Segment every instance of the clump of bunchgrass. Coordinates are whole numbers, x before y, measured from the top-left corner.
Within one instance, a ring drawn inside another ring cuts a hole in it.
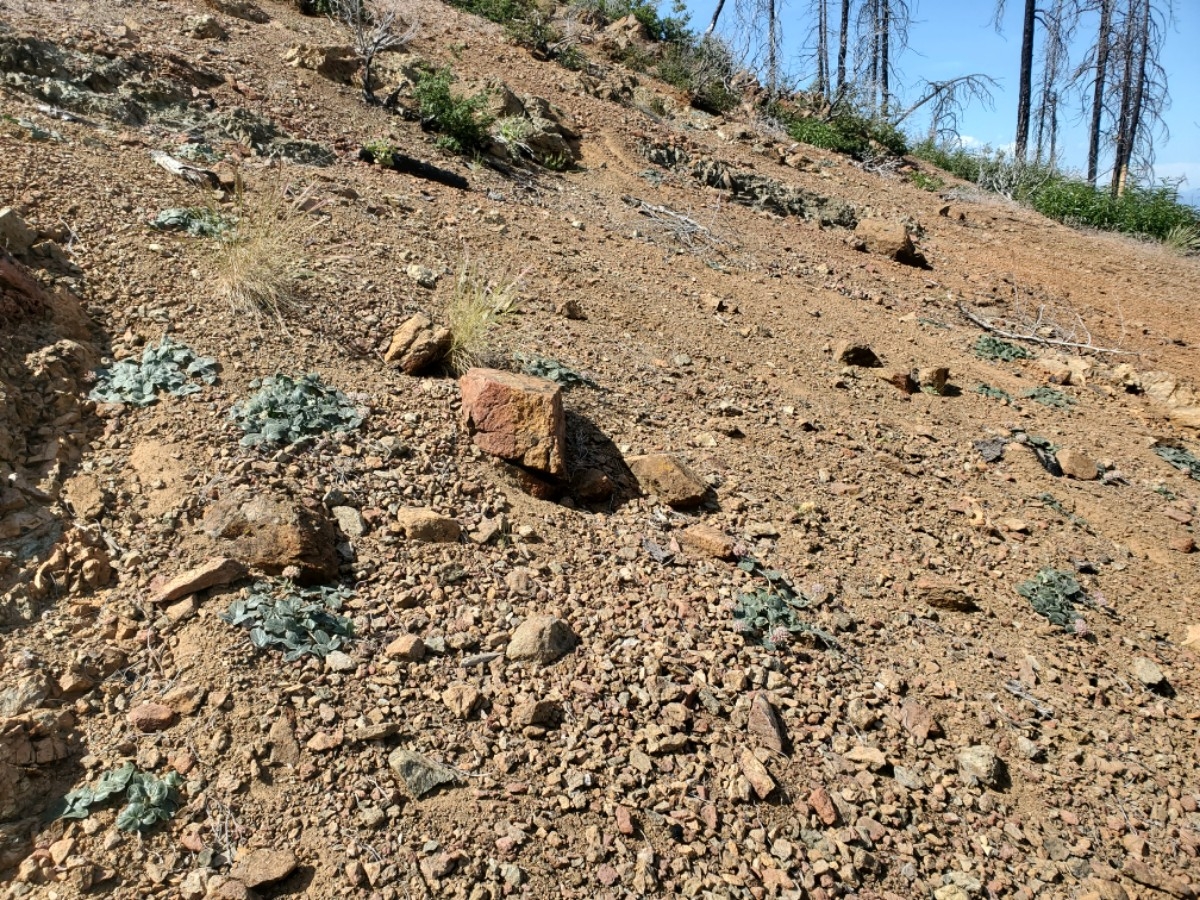
[[[286,316],[299,306],[294,284],[294,274],[299,264],[304,239],[316,224],[308,215],[319,207],[312,187],[299,187],[278,179],[260,191],[247,192],[239,175],[234,193],[233,206],[234,224],[222,235],[217,256],[217,293],[225,299],[235,317],[252,319],[261,324],[261,319],[270,318],[283,326]]]
[[[523,273],[511,278],[506,274],[491,278],[477,263],[465,261],[460,265],[455,281],[454,292],[445,312],[447,326],[451,332],[451,344],[447,359],[449,367],[453,373],[460,374],[478,363],[490,345],[492,332],[495,327],[517,313],[521,303],[520,292]]]

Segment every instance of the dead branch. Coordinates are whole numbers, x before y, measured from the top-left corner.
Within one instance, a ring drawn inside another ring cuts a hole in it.
[[[697,241],[713,249],[724,244],[710,229],[690,217],[664,206],[654,205],[630,195],[625,195],[621,199],[660,227],[673,233],[679,241],[690,249],[696,249]]]
[[[215,189],[220,187],[218,176],[210,170],[197,167],[182,162],[162,151],[155,150],[150,152],[153,161],[158,165],[175,176],[180,177],[195,185],[204,186],[206,185]]]
[[[1042,337],[1035,334],[1022,334],[999,328],[966,308],[960,300],[957,305],[961,314],[971,322],[984,330],[995,334],[1006,339],[1029,342],[1037,344],[1100,354],[1136,356],[1137,352],[1110,348],[1098,347],[1090,342],[1086,343]]]

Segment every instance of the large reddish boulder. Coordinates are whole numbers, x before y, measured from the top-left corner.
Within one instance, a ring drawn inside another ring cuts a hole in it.
[[[460,378],[464,417],[475,444],[488,453],[535,472],[557,477],[565,476],[565,419],[560,388],[551,381],[526,375],[491,369],[474,368]]]

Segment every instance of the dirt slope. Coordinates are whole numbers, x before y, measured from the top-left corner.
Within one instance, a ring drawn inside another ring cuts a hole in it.
[[[666,116],[585,93],[579,76],[506,43],[500,29],[436,3],[417,3],[415,55],[561,107],[579,132],[577,168],[505,173],[442,154],[416,124],[361,103],[358,90],[283,61],[289,48],[342,43],[334,25],[269,1],[261,24],[183,0],[141,5],[98,0],[7,8],[0,29],[0,193],[39,240],[18,262],[80,300],[94,327],[39,331],[5,313],[5,400],[40,441],[76,433],[53,460],[29,446],[2,459],[4,627],[0,640],[0,857],[11,896],[614,897],[1193,897],[1200,889],[1200,687],[1195,530],[1200,485],[1153,451],[1164,440],[1200,455],[1187,386],[1200,370],[1200,264],[1122,239],[1081,233],[959,187],[947,199],[818,149],[795,148],[736,116],[713,121],[642,76]],[[492,360],[510,366],[513,351],[555,359],[595,381],[564,393],[571,467],[601,469],[619,483],[612,502],[538,501],[470,441],[453,378],[404,376],[381,360],[395,330],[417,310],[441,318],[462,261],[523,277],[522,311],[496,332]],[[242,510],[260,498],[338,521],[339,583],[357,634],[338,663],[259,650],[219,616],[252,582],[217,587],[165,610],[150,601],[163,582],[223,551],[207,532],[222,503]],[[205,203],[203,192],[151,162],[195,137],[240,163],[251,203],[284,179],[323,201],[300,236],[302,305],[280,326],[233,313],[216,293],[216,242],[148,228],[160,210]],[[221,365],[217,384],[146,407],[86,402],[74,421],[41,394],[82,399],[85,377],[26,394],[12,390],[38,350],[66,337],[113,359],[135,357],[166,333]],[[368,412],[361,429],[281,451],[244,448],[227,414],[264,376],[315,372]],[[128,760],[143,772],[180,774],[180,810],[140,836],[116,828],[117,800],[81,819],[52,819],[55,801]],[[1124,353],[997,362],[981,359],[959,302],[998,322],[1038,317]],[[625,458],[661,450],[681,455],[711,490],[703,507],[681,512],[633,491]],[[776,571],[790,577],[810,629],[769,647],[734,626],[739,598],[767,590]],[[1049,624],[1016,589],[1046,567],[1071,572],[1091,599],[1078,629]],[[550,665],[505,659],[518,625],[540,614],[563,619],[578,643]],[[468,179],[466,191],[359,162],[359,145],[380,138]],[[888,373],[947,366],[950,390],[912,393],[836,357],[842,340],[869,344]],[[852,222],[906,222],[930,267],[917,269],[859,249]],[[404,749],[454,768],[457,780],[419,798],[393,764]],[[463,526],[457,543],[414,542],[397,523],[410,507],[429,508]],[[1038,460],[1038,441],[1086,455],[1093,481],[1053,474]],[[713,557],[683,533],[699,523],[722,533],[744,565]],[[199,39],[187,17],[213,14],[227,39]],[[145,703],[165,705],[161,731],[136,726]],[[418,635],[426,655],[406,660],[394,641]],[[1062,393],[1054,407],[1021,396],[1040,386]],[[441,275],[431,290],[407,275],[411,264]],[[270,152],[286,158],[282,177],[261,158]]]

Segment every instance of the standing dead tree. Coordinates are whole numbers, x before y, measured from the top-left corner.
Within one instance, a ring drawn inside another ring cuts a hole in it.
[[[419,23],[406,23],[400,15],[399,6],[394,2],[374,3],[369,0],[329,0],[329,17],[350,29],[354,48],[363,68],[363,100],[372,106],[377,104],[372,81],[372,67],[378,54],[401,49],[414,39],[419,29]]]

